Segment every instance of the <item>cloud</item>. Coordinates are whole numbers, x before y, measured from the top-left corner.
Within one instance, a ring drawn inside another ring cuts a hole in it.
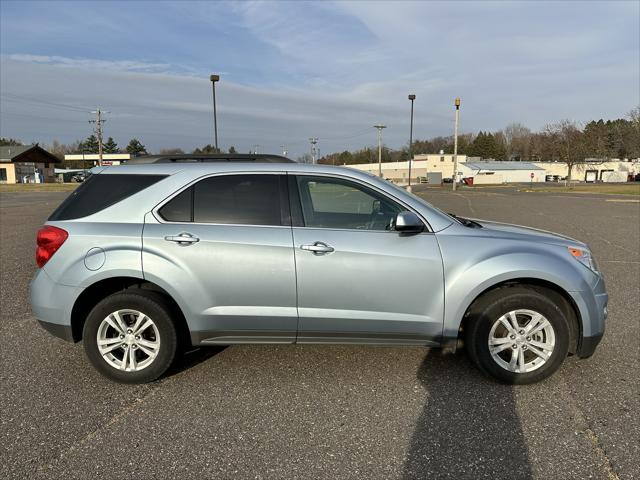
[[[72,58],[60,56],[34,55],[28,54],[11,54],[2,56],[17,62],[23,62],[89,69],[115,71],[165,72],[168,70],[170,65],[166,63],[148,63],[139,61],[123,60],[117,61],[103,60],[84,58]]]
[[[223,72],[218,88],[220,136],[225,146],[233,145],[245,151],[257,143],[274,152],[285,142],[295,155],[308,151],[308,136],[320,137],[322,152],[361,147],[375,143],[374,123],[386,123],[385,143],[398,148],[407,142],[409,123],[408,93],[416,93],[415,138],[451,134],[454,97],[462,96],[461,131],[499,129],[511,121],[519,121],[534,129],[561,118],[580,120],[620,117],[640,102],[639,4],[635,2],[404,2],[340,2],[179,2],[150,7],[149,2],[129,2],[123,18],[123,3],[95,2],[64,4],[49,2],[36,8],[24,2],[2,5],[1,134],[46,141],[56,137],[66,142],[88,135],[87,112],[98,105],[110,111],[106,131],[122,143],[138,135],[153,149],[177,146],[188,149],[211,141],[210,72]],[[97,28],[101,35],[90,35]]]

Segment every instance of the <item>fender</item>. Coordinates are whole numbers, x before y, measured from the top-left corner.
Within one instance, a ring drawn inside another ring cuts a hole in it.
[[[554,284],[568,293],[589,290],[596,275],[567,255],[565,246],[541,243],[532,247],[530,241],[520,249],[511,240],[507,243],[495,238],[477,238],[476,248],[468,249],[468,242],[464,251],[464,256],[455,252],[463,243],[462,238],[449,236],[445,239],[440,239],[443,252],[445,285],[445,312],[443,326],[443,340],[456,339],[464,315],[469,307],[480,294],[495,285],[511,280],[526,278],[540,280]]]

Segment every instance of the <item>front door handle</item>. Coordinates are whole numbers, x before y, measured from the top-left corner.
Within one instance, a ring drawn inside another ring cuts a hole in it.
[[[183,232],[175,236],[166,236],[163,238],[167,241],[175,242],[183,246],[190,245],[199,242],[200,240],[199,238],[187,232]]]
[[[334,252],[332,251],[336,250],[332,247],[322,242],[318,241],[312,244],[306,244],[299,246],[303,250],[310,251],[317,255]]]

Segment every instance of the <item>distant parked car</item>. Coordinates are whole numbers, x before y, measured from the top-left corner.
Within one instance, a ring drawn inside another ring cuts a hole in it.
[[[71,181],[80,183],[85,181],[87,177],[87,173],[85,172],[77,172],[71,177]]]
[[[153,381],[168,369],[180,347],[250,343],[408,345],[456,348],[461,340],[478,369],[505,383],[532,383],[551,375],[571,352],[582,358],[592,355],[604,332],[608,298],[603,277],[586,243],[539,229],[452,216],[383,179],[350,168],[299,164],[281,157],[247,156],[215,156],[195,161],[188,157],[144,159],[147,164],[99,168],[57,208],[37,234],[36,262],[39,267],[31,284],[31,302],[35,316],[49,332],[72,342],[83,340],[88,359],[104,375],[119,382],[136,383]]]
[[[634,178],[634,181],[639,182],[640,182],[640,173],[637,173]]]
[[[453,179],[449,177],[447,178],[443,178],[443,183],[445,183],[449,184],[453,183]]]

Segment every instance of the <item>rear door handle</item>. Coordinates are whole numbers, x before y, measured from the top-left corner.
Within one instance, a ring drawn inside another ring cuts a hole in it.
[[[183,232],[175,236],[166,236],[163,238],[167,241],[175,242],[179,244],[184,246],[193,244],[199,242],[200,240],[199,238],[187,232]]]
[[[334,252],[332,251],[336,250],[332,247],[322,242],[317,241],[312,244],[304,244],[299,247],[303,250],[310,251],[317,255]]]

